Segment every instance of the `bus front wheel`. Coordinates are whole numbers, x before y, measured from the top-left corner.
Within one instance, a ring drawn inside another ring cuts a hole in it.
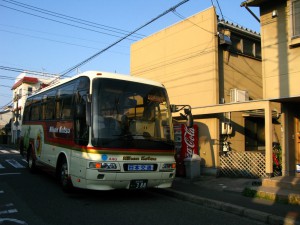
[[[58,177],[60,184],[65,192],[68,192],[72,190],[72,183],[69,175],[68,166],[67,162],[65,158],[64,158],[60,161],[59,172],[59,177]]]

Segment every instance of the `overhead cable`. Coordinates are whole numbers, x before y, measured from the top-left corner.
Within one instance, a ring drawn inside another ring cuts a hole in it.
[[[117,33],[121,34],[125,34],[129,33],[129,31],[101,24],[78,18],[66,15],[48,10],[40,8],[27,4],[12,0],[1,0],[11,4],[18,5],[18,6],[26,8],[32,10],[42,13],[57,17],[67,20],[79,23],[101,29]],[[138,38],[145,37],[145,35],[141,34],[134,34],[138,36]]]
[[[58,74],[54,74],[38,71],[33,71],[20,68],[16,68],[3,66],[0,66],[0,70],[5,70],[14,72],[25,73],[33,75],[35,75],[47,77],[53,78],[57,76],[58,76]]]
[[[3,7],[16,11],[33,16],[47,20],[54,22],[55,22],[66,25],[73,27],[79,28],[85,30],[94,32],[107,35],[116,37],[120,37],[120,36],[112,34],[110,34],[106,32],[99,31],[92,29],[81,26],[76,25],[74,24],[68,23],[54,19],[53,19],[38,15],[28,12],[27,12],[17,9],[7,6],[0,4],[1,7]],[[135,41],[136,41],[136,39],[130,39],[128,40]]]
[[[190,0],[184,0],[167,10],[154,18],[148,22],[131,32],[115,42],[105,48],[93,55],[83,61],[68,69],[65,72],[61,73],[61,76],[64,76],[78,68],[83,65],[90,61],[101,54],[109,49],[122,41],[130,36],[148,25],[152,23],[163,16],[173,11],[180,6],[185,3],[189,1]]]

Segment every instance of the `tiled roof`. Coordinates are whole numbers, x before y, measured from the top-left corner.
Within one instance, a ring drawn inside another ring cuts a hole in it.
[[[219,20],[218,24],[219,23],[220,24],[224,24],[224,25],[239,31],[247,33],[251,35],[259,36],[260,38],[260,33],[257,32],[250,29],[237,24],[235,24],[231,22],[223,20]]]
[[[24,77],[17,82],[15,83],[11,89],[12,90],[16,89],[18,87],[23,83],[31,84],[35,84],[39,82],[38,78],[32,77],[25,77],[27,76]]]

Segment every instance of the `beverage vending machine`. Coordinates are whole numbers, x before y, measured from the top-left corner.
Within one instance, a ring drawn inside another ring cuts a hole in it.
[[[193,154],[198,154],[199,156],[198,147],[198,125],[194,123],[193,127],[189,128],[184,124],[180,124],[178,125],[174,125],[174,136],[176,155],[175,154],[176,164],[176,175],[178,176],[185,177],[185,172],[184,159],[187,158],[192,157]]]

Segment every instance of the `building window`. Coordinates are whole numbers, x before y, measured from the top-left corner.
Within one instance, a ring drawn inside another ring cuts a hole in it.
[[[254,52],[254,54],[256,58],[261,58],[261,44],[259,42],[255,42],[254,47],[255,54]]]
[[[239,37],[234,35],[230,35],[232,36],[230,37],[232,42],[232,47],[235,52],[243,53],[242,52],[242,39]]]
[[[231,47],[231,51],[235,53],[242,54],[246,56],[254,57],[260,59],[261,59],[261,46],[259,41],[254,40],[250,38],[242,37],[236,34],[231,34],[231,36],[230,38],[232,43]]]
[[[265,135],[264,118],[250,117],[249,118],[245,118],[245,147],[246,151],[250,151],[265,150]]]
[[[246,39],[243,39],[243,53],[250,56],[255,56],[255,44],[253,43],[254,42]]]
[[[292,25],[293,33],[293,37],[300,37],[300,0],[294,0],[292,3]]]
[[[32,89],[33,91],[32,87],[28,87],[28,90],[27,93],[29,97],[32,93]]]

